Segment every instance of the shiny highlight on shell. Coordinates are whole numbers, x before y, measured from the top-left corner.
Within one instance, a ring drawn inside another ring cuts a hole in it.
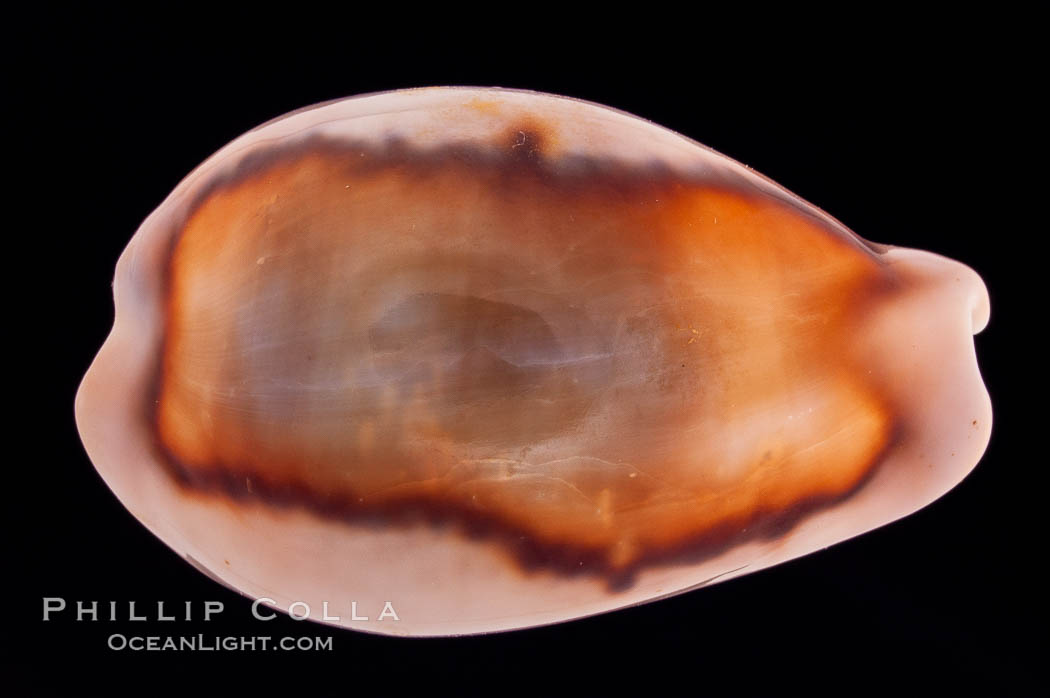
[[[118,262],[114,288],[117,321],[77,395],[76,418],[85,447],[101,475],[129,510],[162,540],[214,579],[282,610],[303,601],[314,619],[362,630],[401,635],[467,634],[548,624],[661,598],[790,560],[907,515],[945,493],[974,467],[987,445],[992,416],[971,339],[988,322],[988,293],[972,269],[930,253],[867,243],[829,216],[738,163],[656,125],[605,107],[552,95],[502,89],[432,88],[355,97],[294,112],[247,133],[198,166],[142,225]],[[352,599],[370,620],[322,619],[322,604],[346,608]],[[376,617],[389,601],[398,619]]]

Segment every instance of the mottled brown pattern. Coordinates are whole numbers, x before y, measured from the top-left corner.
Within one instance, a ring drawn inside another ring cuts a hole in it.
[[[500,541],[522,568],[600,575],[620,587],[644,564],[701,559],[745,540],[780,534],[810,512],[846,497],[863,485],[894,438],[896,419],[875,379],[866,378],[849,330],[871,301],[894,292],[894,279],[865,248],[829,229],[798,206],[757,191],[741,179],[681,176],[658,164],[634,169],[599,160],[548,160],[543,125],[525,122],[493,143],[418,151],[396,140],[378,145],[314,141],[249,155],[234,172],[207,187],[173,237],[163,356],[150,406],[159,446],[175,477],[193,491],[278,506],[298,506],[359,526],[452,525],[464,534]]]

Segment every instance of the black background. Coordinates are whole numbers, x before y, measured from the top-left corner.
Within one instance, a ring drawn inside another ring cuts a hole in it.
[[[19,555],[7,574],[29,587],[6,598],[17,624],[8,628],[9,658],[40,687],[69,682],[145,691],[185,681],[203,691],[220,679],[261,693],[292,680],[314,694],[409,690],[503,691],[536,681],[545,693],[597,694],[612,686],[666,687],[675,680],[683,693],[775,693],[791,689],[922,688],[1008,686],[1011,693],[1033,691],[1040,678],[1046,626],[1031,560],[1045,557],[1032,472],[1042,465],[1023,420],[1019,324],[1034,300],[1019,288],[1017,208],[1014,168],[1024,96],[1036,87],[1018,30],[1025,18],[931,18],[823,17],[823,23],[778,24],[758,34],[752,21],[668,17],[611,31],[596,20],[572,28],[532,9],[502,8],[491,16],[447,17],[407,34],[410,15],[381,22],[313,16],[303,25],[218,27],[207,14],[174,26],[166,18],[87,14],[11,22],[8,48],[13,144],[20,184],[8,207],[30,212],[8,260],[10,276],[25,275],[12,299],[30,316],[22,333],[29,356],[11,379],[28,382],[16,441],[30,444],[31,456],[10,464],[24,479],[9,491],[9,536]],[[557,626],[476,638],[409,640],[367,635],[281,619],[263,625],[250,619],[249,602],[204,577],[144,530],[110,493],[80,447],[71,408],[78,383],[112,324],[110,285],[115,261],[140,222],[195,165],[247,129],[297,107],[359,93],[434,84],[501,85],[565,94],[617,107],[674,129],[755,168],[822,208],[868,239],[932,250],[972,265],[986,280],[992,299],[992,323],[975,341],[996,414],[991,445],[976,471],[949,494],[913,516],[801,560],[670,600]],[[332,635],[333,652],[132,653],[107,650],[106,638],[112,633]],[[151,604],[222,600],[227,610],[212,623],[73,622],[68,612],[47,624],[40,620],[44,596]]]

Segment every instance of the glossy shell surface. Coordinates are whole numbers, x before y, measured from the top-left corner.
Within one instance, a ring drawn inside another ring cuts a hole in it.
[[[663,597],[790,560],[907,515],[945,493],[971,470],[987,445],[991,407],[976,365],[972,336],[988,322],[987,290],[972,269],[934,254],[867,243],[829,216],[738,163],[652,123],[605,107],[552,95],[500,89],[434,88],[362,96],[299,110],[251,131],[219,151],[188,176],[137,231],[116,267],[116,323],[76,396],[77,425],[92,462],[127,508],[168,545],[216,580],[274,607],[360,630],[402,635],[465,634],[549,624]]]

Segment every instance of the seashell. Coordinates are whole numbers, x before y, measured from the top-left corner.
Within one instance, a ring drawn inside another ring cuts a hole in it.
[[[116,323],[77,394],[76,419],[84,445],[102,477],[131,512],[160,539],[212,578],[271,607],[349,628],[398,635],[467,634],[548,624],[645,602],[756,571],[842,541],[916,511],[949,490],[975,466],[989,439],[991,406],[978,371],[972,338],[987,322],[990,306],[984,284],[970,268],[932,253],[867,243],[831,217],[742,165],[659,126],[600,105],[543,94],[503,89],[433,88],[354,97],[293,112],[237,138],[192,172],[139,228],[116,266]]]

